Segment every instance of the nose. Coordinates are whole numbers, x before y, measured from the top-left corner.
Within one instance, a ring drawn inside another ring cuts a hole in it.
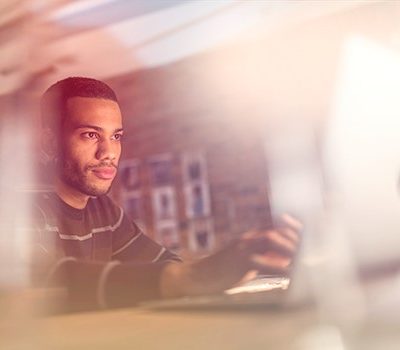
[[[102,140],[98,143],[98,147],[96,153],[96,157],[98,160],[105,161],[103,160],[113,161],[117,159],[119,155],[120,151],[120,145],[114,143],[110,140],[106,139]]]

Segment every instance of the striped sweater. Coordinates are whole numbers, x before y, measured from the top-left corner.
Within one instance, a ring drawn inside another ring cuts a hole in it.
[[[179,257],[150,239],[126,216],[121,208],[115,205],[109,197],[103,196],[89,199],[87,206],[83,209],[76,209],[63,202],[54,192],[37,193],[34,203],[34,275],[36,281],[46,281],[51,284],[56,283],[68,287],[72,308],[83,309],[97,307],[111,307],[131,305],[143,300],[160,297],[159,284],[160,275],[166,263],[180,261]]]

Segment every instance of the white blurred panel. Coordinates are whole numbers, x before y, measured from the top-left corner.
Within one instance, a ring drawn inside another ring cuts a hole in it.
[[[380,262],[400,259],[400,202],[399,191],[400,157],[400,55],[361,38],[348,39],[337,88],[335,108],[329,128],[329,136],[327,146],[327,161],[332,189],[338,196],[346,230],[352,243],[352,247],[359,263],[368,265]]]

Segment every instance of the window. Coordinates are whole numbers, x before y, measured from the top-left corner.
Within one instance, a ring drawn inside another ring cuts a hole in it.
[[[133,219],[142,219],[143,217],[143,206],[142,199],[140,195],[140,194],[135,193],[133,194],[128,194],[124,196],[124,208],[126,213]]]
[[[172,157],[167,154],[153,157],[149,160],[150,176],[151,182],[153,187],[169,185],[173,184],[173,168]]]
[[[215,240],[212,223],[210,219],[204,219],[202,220],[196,220],[191,223],[189,233],[189,249],[194,252],[209,252],[214,246]]]
[[[183,154],[183,173],[184,183],[185,205],[185,210],[187,218],[191,219],[204,217],[210,215],[210,208],[209,187],[207,179],[205,158],[202,153],[196,152]]]
[[[174,220],[176,216],[176,197],[174,188],[170,186],[166,187],[154,188],[152,191],[153,208],[154,216],[157,221],[166,220]]]
[[[176,225],[174,221],[169,223],[159,223],[158,227],[156,229],[156,237],[158,242],[163,246],[169,249],[169,250],[176,251],[180,249],[180,243],[178,230]]]
[[[205,158],[203,154],[199,152],[192,152],[184,154],[183,159],[183,167],[184,183],[194,183],[207,181],[206,167]]]
[[[210,203],[208,189],[208,184],[201,182],[197,183],[191,184],[185,184],[185,193],[186,213],[187,218],[198,218],[210,215]]]
[[[123,186],[125,190],[129,190],[130,191],[139,189],[141,185],[139,167],[139,161],[137,160],[127,160],[129,161],[124,161],[121,165],[121,181]]]

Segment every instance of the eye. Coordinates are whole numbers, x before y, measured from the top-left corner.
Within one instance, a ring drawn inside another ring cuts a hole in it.
[[[121,134],[115,134],[113,137],[114,140],[120,141],[121,140],[123,135]]]
[[[81,135],[84,137],[90,139],[96,139],[98,138],[98,134],[95,132],[86,132]]]

